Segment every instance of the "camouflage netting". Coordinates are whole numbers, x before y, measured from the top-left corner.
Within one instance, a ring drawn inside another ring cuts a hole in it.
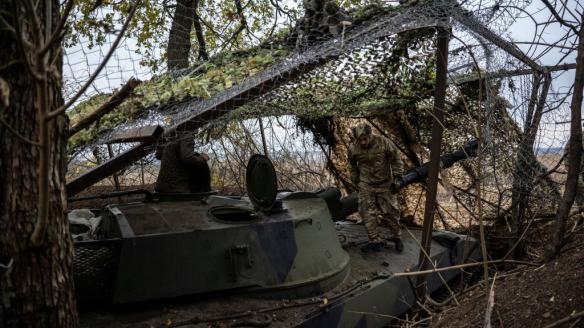
[[[270,37],[246,49],[213,53],[208,60],[198,60],[189,68],[167,72],[146,68],[134,53],[132,39],[126,39],[81,101],[69,113],[73,125],[106,101],[118,85],[124,83],[132,76],[144,80],[128,99],[94,125],[79,132],[70,139],[69,180],[108,158],[106,143],[122,131],[144,126],[159,125],[165,128],[166,141],[183,130],[193,131],[198,149],[212,155],[213,187],[225,192],[244,193],[245,163],[252,153],[264,153],[263,143],[277,168],[281,189],[312,189],[333,184],[352,191],[345,168],[347,146],[351,142],[348,128],[358,121],[369,121],[377,132],[386,135],[398,145],[409,169],[428,160],[436,61],[435,55],[437,27],[449,28],[452,32],[449,48],[447,102],[443,152],[455,151],[471,139],[481,139],[481,157],[458,164],[442,173],[440,204],[441,217],[466,223],[466,219],[477,215],[477,188],[481,188],[484,216],[504,218],[509,214],[513,191],[528,189],[532,212],[550,212],[561,189],[562,173],[544,174],[559,163],[567,137],[567,125],[553,123],[569,120],[569,112],[561,100],[566,96],[555,82],[562,72],[551,72],[551,88],[545,108],[537,109],[537,95],[544,92],[544,77],[515,55],[519,49],[505,33],[529,7],[529,1],[416,1],[400,5],[378,3],[342,9],[332,1],[308,1],[302,18]],[[72,91],[88,77],[91,67],[73,58],[102,58],[102,48],[95,52],[82,44],[65,52],[65,83]],[[124,186],[150,184],[155,180],[158,164],[151,155],[119,174]],[[407,187],[401,194],[408,215],[420,217],[423,200],[423,186]],[[531,124],[538,128],[530,153],[518,151]],[[539,58],[548,48],[529,49],[525,58]],[[133,144],[114,144],[112,156],[130,148]],[[524,75],[509,73],[526,68]],[[538,178],[523,177],[526,170]],[[502,43],[492,39],[489,35],[501,37]]]

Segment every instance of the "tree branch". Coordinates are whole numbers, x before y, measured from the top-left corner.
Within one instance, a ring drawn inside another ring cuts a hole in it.
[[[73,7],[75,0],[68,0],[64,9],[63,14],[56,29],[53,32],[49,40],[45,42],[44,46],[39,50],[38,54],[42,56],[51,48],[54,43],[62,37],[62,32],[65,25],[68,17]]]
[[[554,7],[550,4],[548,0],[541,0],[546,6],[559,23],[569,28],[577,35],[579,34],[579,33],[575,26],[571,24],[570,24],[561,17],[557,12]]]
[[[198,52],[198,58],[204,60],[208,60],[209,56],[206,49],[206,44],[202,27],[201,22],[201,18],[199,14],[198,15],[199,0],[195,0],[194,9],[194,17],[193,24],[195,31],[196,36],[199,47]]]
[[[46,117],[47,120],[53,119],[55,117],[62,114],[84,93],[104,67],[110,58],[113,54],[124,35],[132,19],[141,0],[136,0],[118,36],[112,45],[109,51],[98,67],[91,76],[85,84],[68,102],[61,106],[57,109],[49,113]]]
[[[558,327],[572,320],[579,318],[584,317],[584,311],[580,311],[582,312],[575,313],[568,316],[551,324],[545,326],[544,328],[551,328]]]
[[[1,123],[13,134],[24,142],[36,146],[40,146],[40,143],[36,141],[31,140],[22,135],[17,131],[0,116],[0,123]]]
[[[81,130],[89,126],[94,122],[113,110],[127,98],[131,95],[132,90],[139,85],[141,81],[132,77],[127,82],[120,90],[116,92],[104,103],[97,109],[89,115],[81,120],[79,122],[69,129],[69,137],[74,135]]]
[[[15,28],[17,40],[18,47],[22,54],[22,58],[23,58],[26,66],[30,73],[36,81],[43,79],[43,78],[34,68],[31,62],[26,50],[34,47],[28,40],[24,39],[22,31],[20,27],[20,16],[16,7],[13,7],[13,13],[15,24],[14,28]]]
[[[236,7],[238,16],[240,20],[240,25],[237,30],[233,33],[229,40],[226,43],[228,44],[236,40],[239,35],[247,26],[247,22],[244,15],[243,10],[243,8],[241,4],[241,0],[234,0]]]

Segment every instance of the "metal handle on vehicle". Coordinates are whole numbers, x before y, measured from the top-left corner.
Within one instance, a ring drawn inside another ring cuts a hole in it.
[[[304,218],[306,219],[297,220],[299,221],[295,222],[295,228],[299,226],[301,223],[306,222],[310,224],[311,226],[313,223],[313,219],[311,218]]]

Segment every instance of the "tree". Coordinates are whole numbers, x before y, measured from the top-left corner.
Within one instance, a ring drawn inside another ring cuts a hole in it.
[[[172,24],[169,34],[168,46],[167,48],[168,66],[169,70],[188,68],[188,57],[191,47],[190,35],[195,13],[195,9],[194,5],[199,1],[187,0],[177,0],[177,3],[173,17]]]
[[[0,327],[77,327],[78,323],[72,276],[72,243],[65,214],[65,191],[66,151],[68,120],[58,109],[64,104],[61,94],[61,51],[60,42],[64,21],[59,18],[59,0],[30,1],[11,0],[0,2],[0,46],[3,50],[0,54],[0,83],[2,90],[0,113],[0,261],[3,266],[0,272]],[[69,1],[64,10],[65,17],[74,2]]]
[[[577,52],[575,79],[573,87],[573,94],[570,108],[571,118],[569,145],[569,150],[567,158],[568,169],[564,194],[557,211],[553,229],[553,234],[551,242],[546,249],[546,260],[551,260],[560,254],[561,249],[564,245],[564,238],[566,221],[578,190],[578,177],[581,173],[582,153],[582,129],[581,125],[582,117],[582,107],[584,88],[584,13],[581,14],[580,23],[578,27],[565,22],[549,3],[545,0],[546,5],[562,25],[567,26],[572,29],[577,36],[578,43]]]
[[[205,60],[211,56],[225,50],[236,50],[259,44],[269,38],[287,22],[290,26],[296,21],[302,2],[285,5],[273,0],[254,0],[246,2],[235,0],[210,1],[206,0],[179,0],[173,1],[143,0],[128,30],[128,36],[137,41],[138,51],[142,57],[142,64],[157,70],[166,62],[170,70],[187,67],[192,52],[196,52],[196,59]],[[72,32],[67,34],[65,40],[65,47],[73,46],[83,40],[89,48],[102,45],[107,42],[107,34],[114,33],[127,16],[131,5],[131,1],[100,1],[98,6],[94,0],[79,0],[70,18]],[[167,50],[161,54],[158,49]]]

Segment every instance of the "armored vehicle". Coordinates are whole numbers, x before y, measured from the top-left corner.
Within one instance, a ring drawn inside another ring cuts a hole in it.
[[[140,326],[176,326],[215,321],[233,324],[238,320],[259,320],[268,326],[383,326],[409,309],[415,302],[414,292],[408,277],[393,274],[415,269],[419,251],[420,231],[410,230],[403,254],[389,248],[382,252],[364,253],[358,247],[368,240],[363,226],[341,220],[356,209],[356,198],[352,196],[341,198],[337,188],[329,188],[312,192],[278,191],[276,174],[269,158],[255,154],[248,163],[246,175],[247,195],[238,197],[219,196],[215,193],[187,194],[160,194],[141,191],[145,196],[141,201],[107,205],[96,214],[102,217],[92,240],[75,241],[74,275],[82,322],[85,326],[112,327],[133,324]],[[453,265],[477,255],[473,248],[474,240],[451,233],[441,233],[433,243],[431,257],[437,267]],[[457,275],[459,270],[450,270],[428,277],[428,291],[432,292]],[[89,304],[115,304],[97,311]],[[160,313],[160,307],[175,309],[168,313]],[[270,315],[258,318],[262,312]]]

